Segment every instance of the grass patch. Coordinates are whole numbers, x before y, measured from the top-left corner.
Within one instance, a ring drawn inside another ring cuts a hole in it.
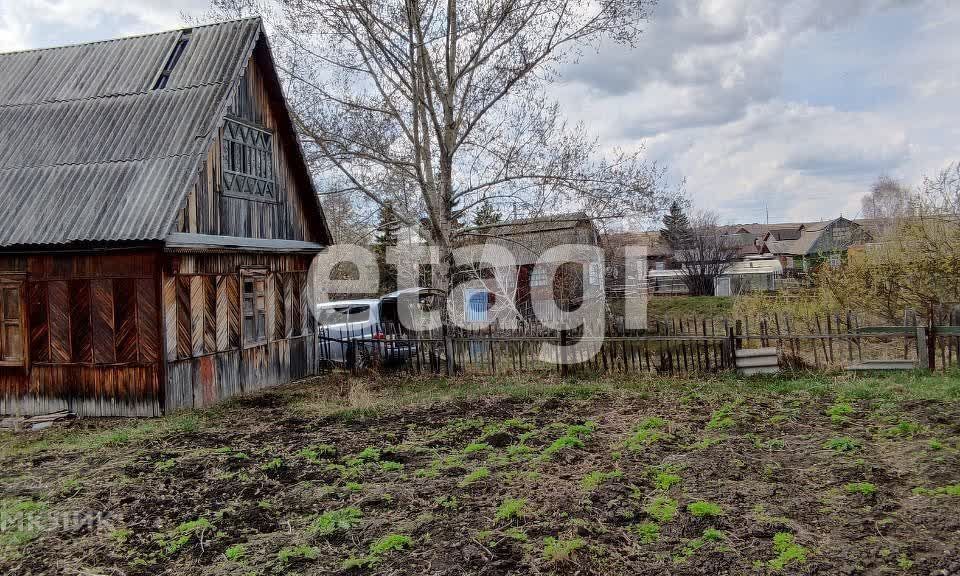
[[[732,415],[735,407],[733,403],[726,403],[713,412],[710,419],[706,425],[706,430],[725,430],[735,426],[735,422]]]

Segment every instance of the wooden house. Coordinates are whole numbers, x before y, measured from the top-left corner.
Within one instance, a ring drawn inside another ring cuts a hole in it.
[[[781,225],[767,232],[761,242],[761,253],[772,255],[779,259],[784,269],[807,272],[819,265],[826,264],[836,268],[845,260],[847,249],[871,241],[873,237],[866,227],[855,221],[841,217],[825,222],[814,222],[791,226]]]
[[[465,313],[467,321],[487,322],[488,318],[487,310],[496,304],[496,293],[506,293],[517,313],[525,319],[547,318],[555,305],[564,308],[578,306],[587,287],[604,285],[604,273],[602,262],[591,263],[585,275],[581,262],[589,262],[589,254],[579,255],[576,250],[565,250],[559,257],[547,258],[550,250],[563,246],[600,247],[600,236],[591,218],[581,211],[531,218],[517,219],[466,229],[461,232],[457,242],[458,247],[476,250],[474,260],[479,261],[485,243],[502,248],[510,253],[510,262],[495,266],[481,274],[488,290],[475,289],[465,295]],[[456,280],[473,280],[480,270],[467,268]],[[536,267],[537,262],[543,262],[546,266]],[[555,274],[550,278],[551,266]]]
[[[306,300],[307,272],[313,257],[331,241],[285,102],[260,19],[247,19],[187,29],[67,47],[0,54],[0,285],[0,414],[36,414],[68,408],[80,415],[151,416],[182,408],[206,406],[233,395],[312,375],[319,369],[313,317]]]

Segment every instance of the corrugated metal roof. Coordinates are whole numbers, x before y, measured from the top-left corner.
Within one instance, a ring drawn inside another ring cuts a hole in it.
[[[0,54],[0,215],[0,246],[70,243],[74,242],[164,240],[209,141],[229,92],[251,51],[260,31],[260,19],[246,19],[193,28],[186,48],[163,89],[152,90],[183,30],[178,30],[143,36],[65,47]]]

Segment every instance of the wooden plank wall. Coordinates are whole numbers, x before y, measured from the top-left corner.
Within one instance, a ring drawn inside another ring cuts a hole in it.
[[[209,406],[226,398],[307,377],[319,371],[313,317],[305,294],[310,257],[242,254],[171,255],[164,269],[163,295],[166,342],[167,377],[165,405],[168,410]],[[259,345],[244,346],[241,331],[241,268],[255,268],[267,271],[266,307],[268,341]]]
[[[0,369],[0,414],[40,414],[67,408],[83,416],[153,416],[161,413],[160,370],[161,356],[158,301],[159,253],[151,251],[108,254],[50,255],[0,259],[0,271],[18,270],[26,273],[24,289],[28,298],[23,327],[29,335],[29,365],[22,367]]]
[[[287,142],[278,131],[278,120],[272,108],[280,103],[271,101],[255,57],[251,57],[246,70],[229,103],[227,115],[273,132],[274,168],[276,183],[276,198],[271,201],[223,195],[221,183],[221,141],[223,133],[222,125],[197,175],[194,186],[179,214],[177,229],[181,232],[246,237],[319,241],[320,222],[311,222],[310,210],[305,206],[295,172],[289,159],[290,155],[296,153],[291,142]]]

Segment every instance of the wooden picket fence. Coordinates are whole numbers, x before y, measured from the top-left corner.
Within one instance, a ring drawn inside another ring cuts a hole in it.
[[[508,330],[489,327],[481,329],[449,328],[413,332],[394,325],[380,325],[333,339],[319,330],[321,356],[340,366],[357,372],[387,370],[418,374],[505,374],[558,372],[562,375],[586,372],[616,374],[643,373],[667,375],[703,374],[733,369],[737,348],[775,347],[779,350],[781,367],[795,370],[828,371],[848,368],[870,360],[909,360],[919,368],[942,370],[960,365],[960,326],[862,326],[854,313],[842,315],[820,316],[800,322],[787,316],[773,316],[752,322],[748,319],[691,317],[662,320],[644,331],[628,330],[614,322],[607,326],[604,337],[584,336],[581,330],[549,330],[535,325]]]

